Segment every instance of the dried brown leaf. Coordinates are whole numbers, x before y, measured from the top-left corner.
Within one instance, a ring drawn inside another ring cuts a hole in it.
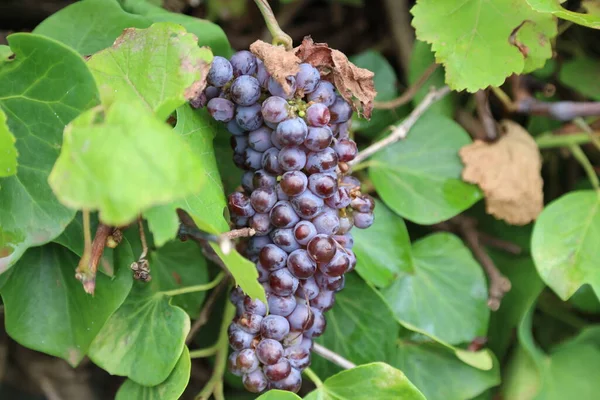
[[[460,156],[465,166],[462,177],[465,181],[476,184],[485,192],[486,212],[513,225],[524,225],[536,219],[543,208],[543,181],[541,175],[542,162],[538,147],[534,140],[524,128],[512,121],[506,120],[501,122],[504,134],[496,143],[489,143],[478,140],[471,144],[463,147],[460,151]]]
[[[282,87],[287,94],[291,93],[291,88],[286,78],[291,75],[296,75],[299,71],[300,60],[293,52],[287,51],[281,46],[275,46],[265,42],[258,40],[250,45],[250,51],[261,60],[262,60],[267,71]]]
[[[301,45],[294,50],[296,55],[300,58],[301,62],[306,62],[311,64],[320,70],[322,75],[328,76],[328,79],[332,81],[343,98],[350,103],[360,116],[370,118],[373,107],[373,102],[377,93],[375,89],[373,79],[374,73],[366,69],[360,68],[350,62],[346,56],[341,52],[330,48],[326,43],[314,43],[311,37],[305,37]]]

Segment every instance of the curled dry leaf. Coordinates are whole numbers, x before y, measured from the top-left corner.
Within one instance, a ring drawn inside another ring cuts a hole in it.
[[[292,52],[286,51],[284,47],[280,46],[275,46],[260,40],[258,40],[250,45],[250,51],[260,59],[264,64],[267,71],[282,87],[287,94],[290,94],[291,88],[286,78],[291,75],[296,75],[299,71],[300,59]]]
[[[496,143],[489,143],[478,140],[471,144],[463,147],[459,154],[465,166],[462,176],[465,181],[476,184],[485,192],[486,212],[513,225],[524,225],[534,220],[543,209],[543,181],[541,175],[541,157],[536,143],[526,130],[516,123],[506,120],[501,122],[504,134]]]

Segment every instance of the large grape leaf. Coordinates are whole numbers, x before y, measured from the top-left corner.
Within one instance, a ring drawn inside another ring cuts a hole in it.
[[[414,386],[401,371],[396,369],[385,363],[372,363],[359,366],[339,373],[326,380],[322,386],[305,396],[304,400],[369,400],[373,399],[390,400],[394,399],[409,400],[425,400],[425,396]]]
[[[6,115],[0,108],[0,177],[7,177],[16,174],[17,170],[17,158],[18,154],[15,145],[15,140],[14,136],[10,131],[6,121]]]
[[[577,57],[562,63],[559,73],[559,79],[561,83],[596,101],[600,101],[600,82],[596,79],[598,70],[600,69],[600,62],[596,59],[584,57]]]
[[[188,348],[184,346],[184,348],[175,367],[167,379],[159,385],[153,386],[143,386],[129,379],[124,382],[119,389],[114,400],[129,400],[133,399],[156,400],[178,400],[183,393],[190,379],[191,365],[191,361]]]
[[[446,83],[455,90],[466,90],[473,92],[491,85],[500,86],[508,75],[529,72],[542,67],[552,55],[551,39],[557,34],[556,20],[552,15],[536,12],[523,0],[497,0],[493,2],[480,0],[419,0],[411,10],[414,18],[412,23],[420,40],[431,43],[438,62],[444,64],[446,71]]]
[[[461,181],[462,164],[458,155],[459,148],[471,142],[469,135],[456,123],[450,119],[433,113],[429,118],[419,120],[405,139],[389,146],[374,155],[370,161],[369,175],[383,201],[395,212],[407,219],[420,224],[433,224],[449,219],[468,208],[482,197],[478,187]]]
[[[543,281],[555,291],[563,300],[567,299],[585,283],[589,283],[600,298],[600,275],[598,271],[598,243],[600,243],[600,194],[595,191],[589,190],[571,192],[550,203],[538,218],[534,227],[532,238],[532,254],[538,272]]]
[[[557,0],[527,0],[527,3],[535,10],[539,12],[552,14],[558,17],[575,23],[581,25],[596,29],[600,29],[600,9],[595,0],[584,0],[580,3],[587,9],[588,13],[581,13],[568,10],[559,4],[563,1]]]
[[[77,209],[99,210],[101,221],[113,225],[124,225],[135,219],[142,211],[156,204],[163,204],[197,191],[206,179],[201,170],[202,163],[180,136],[173,133],[168,124],[159,120],[138,102],[118,101],[107,106],[99,106],[83,114],[71,123],[65,130],[63,147],[49,178],[50,185],[62,203]]]
[[[149,19],[125,12],[116,0],[84,0],[70,5],[51,15],[35,28],[34,33],[52,38],[67,45],[83,55],[90,55],[111,46],[116,38],[127,28],[148,28],[153,23]]]
[[[113,375],[126,376],[136,383],[145,386],[157,386],[168,378],[178,361],[185,345],[185,340],[190,328],[190,319],[184,310],[170,304],[170,298],[141,283],[137,282],[125,301],[106,323],[89,348],[89,357],[96,364]]]
[[[346,278],[346,287],[336,295],[336,303],[334,308],[326,313],[327,327],[325,332],[316,342],[339,354],[357,364],[379,361],[391,361],[395,350],[395,343],[400,328],[390,310],[377,292],[354,274],[348,274]],[[317,355],[312,356],[312,367],[319,376],[327,377],[341,370],[337,366]]]
[[[391,285],[382,290],[383,295],[398,319],[450,344],[456,344],[468,342],[479,336],[485,336],[489,317],[489,309],[487,305],[487,290],[485,278],[479,265],[459,238],[449,233],[436,233],[428,236],[414,243],[411,263],[406,265],[396,262],[397,277]]]
[[[182,105],[188,100],[197,96],[203,87],[203,81],[212,59],[212,54],[209,48],[198,48],[195,35],[186,32],[184,28],[176,23],[157,23],[146,29],[126,29],[113,46],[94,55],[88,60],[88,65],[97,83],[103,103],[111,102],[115,98],[129,102],[139,102],[155,113],[159,119],[164,120],[178,107]]]
[[[404,221],[390,210],[381,201],[376,201],[376,206],[374,212],[376,222],[367,230],[361,230],[357,229],[352,231],[355,241],[353,250],[357,257],[357,265],[356,270],[363,279],[379,287],[387,287],[397,278],[402,266],[407,266],[411,264],[412,260],[410,239]]]
[[[406,336],[398,340],[398,348],[396,352],[396,357],[392,365],[402,370],[411,381],[425,396],[429,400],[458,400],[471,399],[489,388],[497,385],[500,381],[499,364],[494,358],[494,368],[484,371],[470,366],[457,359],[453,353],[441,345],[433,343],[424,343],[412,341]]]
[[[256,400],[302,400],[299,396],[294,393],[286,391],[276,390],[270,390],[262,395],[256,398]]]
[[[133,257],[129,245],[124,241],[115,253],[114,262],[116,273],[113,279],[103,274],[98,274],[96,281],[96,289],[93,297],[83,292],[80,282],[75,279],[74,272],[80,258],[65,248],[57,244],[50,244],[28,250],[14,267],[8,281],[2,288],[0,292],[5,305],[6,323],[6,330],[13,339],[26,347],[65,359],[73,366],[77,365],[87,353],[91,343],[109,318],[127,297],[132,285],[132,276],[129,266]]]
[[[69,48],[51,39],[31,34],[15,34],[7,37],[15,59],[0,63],[0,108],[6,114],[8,127],[15,137],[19,158],[19,167],[16,175],[0,179],[0,274],[8,269],[24,252],[28,247],[44,244],[57,237],[74,217],[75,212],[60,204],[53,194],[47,182],[47,178],[61,146],[63,129],[74,117],[99,101],[94,81],[82,58]]]

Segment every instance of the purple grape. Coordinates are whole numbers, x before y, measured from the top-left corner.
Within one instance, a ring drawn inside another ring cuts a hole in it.
[[[340,220],[337,215],[337,211],[330,209],[328,209],[332,211],[327,211],[322,213],[313,219],[312,218],[312,222],[316,229],[319,234],[332,235],[336,234],[339,230],[340,226]]]
[[[334,195],[338,188],[337,184],[337,180],[333,174],[323,173],[315,173],[310,176],[308,180],[308,187],[311,192],[319,197],[324,198],[328,198]]]
[[[344,275],[334,277],[326,275],[321,272],[317,272],[315,275],[315,280],[317,284],[320,289],[325,290],[337,292],[343,288],[345,284],[345,279]]]
[[[261,249],[268,244],[272,244],[271,238],[267,236],[254,236],[248,240],[248,245],[246,249],[247,254],[250,256],[258,255]]]
[[[301,247],[300,246],[295,239],[293,233],[292,229],[276,229],[270,234],[273,243],[280,247],[285,251],[289,253]]]
[[[285,358],[281,358],[278,362],[272,365],[267,365],[263,367],[264,374],[269,380],[274,381],[279,381],[284,379],[288,377],[290,373],[292,368],[290,362]]]
[[[358,153],[357,145],[354,141],[347,139],[342,139],[335,142],[334,149],[338,157],[339,161],[343,162],[347,162],[351,161],[355,158]]]
[[[268,338],[273,339],[279,341],[283,340],[285,336],[289,334],[290,328],[289,323],[286,318],[278,315],[269,315],[262,319],[261,328],[261,334],[263,338]]]
[[[363,213],[369,213],[373,211],[375,206],[374,200],[371,196],[364,194],[365,195],[358,196],[353,199],[350,204],[353,210]]]
[[[237,358],[239,354],[239,352],[238,351],[234,351],[229,355],[227,363],[228,369],[231,373],[237,376],[242,376],[243,374],[237,366],[236,363]]]
[[[335,137],[339,139],[348,139],[350,135],[350,124],[351,120],[346,122],[332,125],[332,131]]]
[[[219,56],[215,56],[212,61],[210,69],[207,75],[207,82],[211,85],[219,88],[223,86],[229,82],[233,77],[233,69],[231,64],[228,60],[224,58]]]
[[[257,299],[253,299],[249,296],[245,296],[243,302],[245,310],[250,313],[254,314],[259,315],[263,318],[265,316],[267,311],[266,306],[263,302]],[[261,324],[262,326],[262,321]]]
[[[263,152],[274,146],[271,144],[271,136],[272,130],[265,126],[263,126],[249,133],[247,138],[248,140],[248,145],[255,150],[259,152]]]
[[[298,249],[289,254],[287,261],[287,267],[292,274],[296,277],[300,279],[306,279],[312,277],[316,271],[317,267],[315,262],[309,257],[307,251],[303,249]]]
[[[355,189],[360,189],[360,185],[361,185],[360,181],[356,178],[352,176],[344,176],[341,181],[343,186],[347,187],[349,191],[351,191]]]
[[[298,216],[291,205],[288,201],[279,201],[273,208],[270,214],[271,222],[275,227],[280,228],[290,228],[296,225],[300,218]]]
[[[231,215],[231,222],[238,228],[242,228],[247,226],[248,224],[249,218],[247,217],[240,217],[235,215]]]
[[[333,104],[329,106],[329,110],[331,115],[331,123],[343,123],[351,119],[352,113],[352,108],[350,104],[340,96],[336,96],[336,98]]]
[[[300,194],[305,191],[308,185],[308,179],[304,173],[300,171],[288,171],[283,174],[280,183],[281,188],[284,193],[289,196],[295,196]]]
[[[307,250],[309,255],[315,262],[320,263],[329,263],[334,257],[336,253],[336,243],[330,236],[322,234],[317,234],[314,238],[310,240],[307,246]]]
[[[285,268],[283,268],[272,272],[269,278],[269,283],[274,294],[281,296],[290,296],[294,294],[298,288],[299,282],[297,278],[293,276],[289,270]]]
[[[353,237],[351,233],[347,232],[344,234],[339,234],[339,232],[338,231],[338,235],[334,236],[334,240],[347,249],[352,249],[353,245],[354,245],[354,241]]]
[[[374,214],[372,213],[367,213],[355,212],[353,215],[354,220],[354,224],[357,228],[362,229],[364,229],[368,228],[373,224],[374,220]]]
[[[237,304],[238,303],[243,302],[246,296],[241,289],[242,288],[235,286],[237,287],[232,288],[230,292],[230,300],[233,304]]]
[[[217,121],[227,122],[231,121],[234,115],[235,109],[235,105],[230,101],[226,99],[220,98],[213,98],[208,102],[207,107],[208,111],[213,118]]]
[[[324,274],[328,276],[337,277],[341,276],[348,271],[350,264],[350,259],[348,255],[344,250],[338,249],[334,256],[329,263],[320,263],[318,267],[320,271]]]
[[[259,254],[259,258],[260,262],[266,269],[270,271],[274,271],[282,268],[286,266],[288,256],[286,252],[280,248],[273,244],[268,244],[261,249]]]
[[[302,92],[304,94],[312,93],[315,89],[320,80],[320,74],[318,70],[310,64],[306,63],[299,64],[299,71],[296,76],[297,90]]]
[[[335,292],[322,289],[319,293],[311,302],[311,306],[322,311],[323,312],[327,311],[332,308],[335,301]]]
[[[347,214],[345,216],[341,217],[339,217],[340,224],[339,228],[337,232],[338,235],[343,235],[350,231],[352,229],[353,225],[353,218]],[[344,247],[347,247],[341,243]]]
[[[278,200],[285,201],[289,201],[289,196],[285,193],[283,191],[280,184],[277,184],[276,187],[276,191],[278,199]]]
[[[230,212],[238,216],[246,217],[250,217],[254,215],[255,211],[252,207],[249,197],[243,193],[239,192],[234,192],[228,196],[228,207]]]
[[[243,375],[243,381],[244,387],[250,392],[255,393],[259,393],[263,391],[267,388],[268,384],[268,380],[264,373],[260,369],[256,369],[250,373]]]
[[[307,136],[303,144],[311,151],[317,152],[321,151],[329,147],[333,139],[333,135],[329,127],[309,127]]]
[[[255,235],[259,236],[263,236],[269,234],[273,228],[270,222],[269,214],[263,213],[258,213],[251,217],[249,223],[250,227],[256,231]]]
[[[259,104],[255,104],[248,106],[238,106],[235,115],[235,119],[237,124],[243,129],[248,131],[252,131],[258,129],[262,125],[263,121],[261,112],[261,108]]]
[[[262,165],[262,161],[263,153],[258,152],[250,148],[246,148],[243,153],[243,164],[246,169],[251,169],[258,170]]]
[[[310,240],[318,233],[316,229],[312,222],[308,221],[300,221],[294,228],[294,236],[298,243],[303,246],[307,245]]]
[[[291,314],[287,316],[288,321],[292,330],[296,330],[303,331],[307,330],[311,328],[314,322],[314,316],[311,311],[310,307],[303,304],[298,304],[294,310]]]
[[[282,148],[279,152],[278,157],[279,164],[284,171],[289,171],[300,170],[305,167],[307,160],[306,153],[299,148],[295,146],[287,146]]]
[[[348,271],[349,272],[353,271],[355,269],[357,261],[356,256],[352,250],[348,249],[346,250],[350,261],[350,265]]]
[[[271,365],[275,364],[283,357],[284,351],[282,344],[278,341],[271,339],[266,338],[260,341],[256,348],[256,354],[261,363],[267,365]]]
[[[262,113],[264,120],[268,122],[277,124],[285,120],[289,117],[289,106],[287,102],[284,98],[276,96],[271,96],[265,100],[262,104]]]
[[[303,119],[299,118],[292,118],[279,123],[276,130],[276,135],[278,142],[285,146],[291,146],[298,145],[302,144],[305,140],[308,132],[308,128],[306,124]]]
[[[299,195],[292,198],[291,203],[293,207],[296,212],[300,217],[305,219],[309,219],[313,218],[321,212],[324,206],[323,200],[315,195],[309,191],[305,191]]]
[[[274,175],[278,175],[284,172],[280,165],[278,160],[279,150],[275,148],[270,148],[264,152],[261,160],[261,164],[264,170]]]
[[[277,315],[285,317],[293,312],[296,306],[296,300],[293,295],[289,296],[279,296],[271,292],[267,297],[269,309],[270,314]]]
[[[320,290],[313,276],[309,278],[300,280],[300,284],[298,289],[296,293],[296,296],[309,301],[315,298],[318,294]]]
[[[319,152],[310,152],[307,157],[306,165],[305,170],[310,174],[316,174],[314,173],[333,171],[336,167],[338,163],[338,158],[336,152],[331,148],[329,147]]]
[[[257,70],[256,77],[262,87],[266,89],[268,82],[268,80],[270,76],[264,64],[261,60],[257,58]]]
[[[306,113],[306,120],[308,124],[314,127],[321,127],[325,126],[329,123],[330,119],[330,112],[326,105],[319,103],[315,103],[307,108]]]
[[[269,92],[274,96],[282,97],[287,100],[292,99],[294,95],[296,88],[296,80],[293,76],[289,76],[285,79],[290,87],[290,92],[286,93],[283,88],[274,78],[275,77],[270,77],[267,84]]]
[[[325,331],[327,325],[326,320],[322,312],[316,308],[312,308],[312,312],[314,317],[314,321],[311,328],[304,332],[304,336],[308,338],[312,338],[321,336]]]
[[[275,126],[275,130],[272,133],[271,137],[271,141],[273,145],[275,148],[280,150],[281,149],[284,147],[282,143],[279,141],[279,137],[277,134],[276,130],[277,126]]]
[[[227,130],[233,135],[237,136],[244,135],[246,131],[240,127],[234,119],[230,120],[226,125]]]
[[[307,100],[312,102],[319,103],[323,103],[326,107],[332,106],[336,99],[335,90],[333,85],[329,82],[325,81],[320,81],[317,85],[314,91],[307,95]]]
[[[296,393],[300,390],[302,383],[302,379],[300,371],[292,367],[290,374],[284,379],[279,381],[275,381],[271,382],[271,387],[274,389],[289,391],[295,393]]]
[[[241,75],[252,75],[256,73],[257,69],[257,59],[251,52],[244,50],[235,53],[230,59],[231,64],[234,76],[237,77]]]
[[[291,330],[282,341],[284,348],[287,348],[300,345],[302,343],[303,337],[303,331]]]
[[[237,104],[243,106],[248,106],[253,104],[259,99],[261,92],[260,84],[256,78],[248,75],[241,75],[234,80],[230,88],[230,92],[231,100]]]
[[[250,197],[251,204],[257,213],[269,213],[277,201],[277,197],[274,188],[270,187],[260,187],[253,191]]]
[[[246,311],[239,318],[237,322],[238,326],[244,331],[251,334],[255,334],[259,333],[263,317],[257,314],[253,314]]]
[[[240,350],[237,357],[236,361],[236,365],[242,373],[246,374],[251,372],[257,369],[259,365],[259,361],[257,356],[254,350],[247,348],[246,349]]]
[[[231,347],[235,350],[242,350],[250,347],[255,337],[255,335],[246,332],[242,330],[238,326],[238,328],[232,330],[229,334],[229,342]]]
[[[285,349],[285,356],[289,361],[293,368],[296,368],[302,370],[310,365],[310,350],[305,347],[301,345],[296,345]]]
[[[274,188],[277,183],[277,177],[268,173],[264,169],[260,169],[252,173],[252,186],[255,188]]]
[[[333,195],[333,196],[326,199],[325,202],[328,206],[337,209],[341,209],[345,208],[349,206],[351,202],[351,196],[350,198],[348,187],[338,187],[337,191]]]
[[[231,136],[230,140],[230,144],[233,151],[237,153],[243,153],[248,146],[248,137],[246,136]]]

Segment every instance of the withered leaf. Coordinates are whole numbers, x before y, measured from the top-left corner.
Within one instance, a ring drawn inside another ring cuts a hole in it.
[[[282,87],[287,94],[290,94],[291,88],[286,78],[291,75],[296,75],[299,71],[300,60],[293,52],[287,51],[282,47],[269,44],[260,40],[258,40],[250,45],[250,51],[261,60],[262,60],[267,71]]]
[[[370,118],[373,107],[373,102],[377,93],[375,89],[373,79],[374,73],[366,69],[360,68],[350,62],[346,56],[341,52],[330,48],[326,43],[314,43],[311,37],[305,37],[301,45],[295,49],[295,54],[299,57],[302,62],[306,62],[311,64],[320,70],[322,75],[328,76],[328,79],[332,81],[343,98],[350,103],[360,116]]]
[[[485,192],[486,212],[513,225],[524,225],[536,219],[543,208],[543,181],[541,175],[542,162],[538,147],[534,140],[525,129],[515,122],[505,120],[501,122],[504,134],[496,143],[489,143],[478,140],[462,148],[459,154],[465,166],[461,176],[465,181],[476,184]]]

